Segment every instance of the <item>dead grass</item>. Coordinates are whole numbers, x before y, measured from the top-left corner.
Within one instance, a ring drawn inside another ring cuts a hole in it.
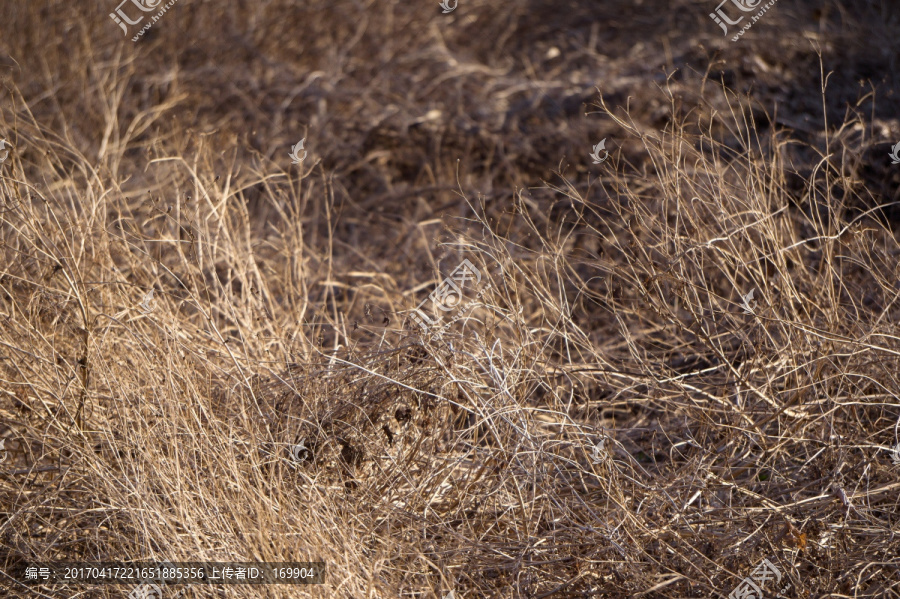
[[[25,563],[41,561],[325,561],[328,583],[313,587],[190,586],[184,597],[272,597],[463,597],[724,597],[766,557],[780,568],[790,597],[898,597],[898,472],[888,449],[900,440],[898,182],[887,148],[900,139],[894,44],[898,16],[887,2],[776,5],[736,44],[721,41],[707,2],[548,5],[464,0],[450,16],[434,6],[348,1],[303,7],[284,2],[220,5],[180,0],[138,44],[122,40],[105,4],[85,9],[56,1],[13,6],[0,30],[6,76],[0,102],[0,134],[16,146],[0,170],[0,429],[9,458],[0,466],[0,583],[15,597],[120,597],[130,587],[22,586],[10,578]],[[408,315],[464,258],[478,266],[484,291],[441,335],[423,335]],[[611,158],[591,165],[589,148],[605,136]],[[289,147],[305,136],[308,159],[291,166]],[[298,442],[308,450],[299,464],[290,455]],[[139,306],[152,288],[151,312]]]

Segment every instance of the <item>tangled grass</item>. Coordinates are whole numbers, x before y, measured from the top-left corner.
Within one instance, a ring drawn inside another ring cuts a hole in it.
[[[722,62],[745,60],[744,67],[718,75],[696,55],[696,43],[669,30],[668,76],[649,71],[656,43],[617,59],[599,53],[598,32],[621,34],[589,3],[573,2],[565,13],[536,1],[493,6],[473,0],[446,16],[438,8],[342,1],[330,5],[178,3],[138,44],[120,40],[103,7],[84,9],[56,1],[12,7],[3,35],[9,75],[0,107],[0,131],[15,147],[0,169],[0,429],[8,457],[0,466],[0,584],[15,597],[119,597],[125,586],[25,585],[14,575],[26,563],[53,561],[324,561],[328,572],[322,586],[187,586],[183,597],[479,597],[725,597],[765,558],[780,568],[785,597],[898,597],[898,472],[889,450],[900,440],[898,176],[882,151],[900,126],[889,114],[900,97],[859,91],[846,73],[825,84],[835,64],[857,74],[896,59],[861,50],[861,30],[877,45],[898,21],[885,2],[862,2],[851,19],[837,2],[817,14],[824,50],[778,38],[806,8],[780,4],[744,37],[746,57],[724,45]],[[482,279],[437,335],[414,324],[410,313],[464,259],[475,265]],[[618,13],[650,30],[673,27],[662,11],[627,5]],[[703,5],[674,17],[708,26],[708,43],[721,43]],[[612,138],[609,160],[593,166],[586,154],[601,137]],[[310,155],[295,167],[286,153],[302,137]],[[806,91],[784,111],[777,90]],[[749,79],[761,87],[757,97],[733,91]],[[857,98],[846,111],[833,95]],[[797,80],[805,63],[818,78]],[[892,78],[872,89],[896,89]]]

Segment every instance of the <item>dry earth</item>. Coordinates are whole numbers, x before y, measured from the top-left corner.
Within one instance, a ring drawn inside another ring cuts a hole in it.
[[[889,0],[776,2],[736,43],[710,17],[718,0],[564,2],[463,0],[447,15],[437,2],[178,0],[135,42],[111,18],[117,0],[85,4],[42,0],[0,5],[0,136],[13,145],[0,165],[0,586],[3,597],[126,598],[135,586],[24,581],[27,564],[69,561],[325,562],[324,582],[313,586],[163,585],[161,597],[371,598],[726,597],[763,563],[778,569],[763,591],[791,598],[899,597],[900,385],[900,167],[887,156],[900,139],[900,6]],[[425,302],[425,313],[445,320],[423,331],[412,314],[466,259],[472,267],[459,304],[444,313]],[[294,165],[288,152],[303,139],[306,156]]]

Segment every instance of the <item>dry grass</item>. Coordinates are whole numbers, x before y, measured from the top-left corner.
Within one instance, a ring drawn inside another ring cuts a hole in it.
[[[895,48],[898,14],[887,2],[776,5],[736,44],[722,41],[708,14],[714,2],[568,3],[463,1],[451,16],[432,5],[344,1],[303,7],[284,2],[214,4],[181,0],[135,45],[108,18],[114,2],[86,8],[51,0],[4,8],[0,134],[16,146],[0,170],[0,433],[9,457],[0,467],[0,584],[14,597],[120,597],[128,587],[21,586],[7,574],[33,561],[325,561],[328,583],[313,587],[191,586],[184,597],[440,597],[453,588],[457,597],[724,597],[766,557],[792,585],[786,597],[899,597],[898,474],[887,450],[900,440],[900,246],[897,233],[900,172],[885,155],[900,138]],[[440,336],[421,334],[408,314],[464,258],[479,267],[485,292]],[[300,167],[289,164],[289,147],[305,136],[309,155]],[[612,158],[593,166],[587,152],[604,136]],[[309,449],[299,464],[290,455],[297,442]],[[152,288],[151,312],[139,306]]]

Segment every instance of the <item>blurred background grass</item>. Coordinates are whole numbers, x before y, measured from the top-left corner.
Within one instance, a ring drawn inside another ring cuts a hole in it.
[[[21,586],[10,574],[27,562],[56,560],[326,561],[329,581],[317,587],[189,587],[185,597],[442,597],[452,589],[458,597],[725,597],[765,557],[793,584],[788,597],[897,597],[897,472],[888,449],[898,441],[898,169],[886,155],[900,137],[896,6],[886,1],[777,3],[735,44],[709,17],[715,2],[461,2],[446,16],[436,2],[230,3],[179,0],[136,44],[111,20],[114,3],[8,2],[0,9],[0,135],[15,147],[0,169],[0,417],[8,458],[0,467],[0,583],[14,597],[120,597],[129,587]],[[407,315],[464,258],[481,268],[487,291],[441,340],[420,334]],[[595,166],[588,153],[603,138],[612,158]],[[301,138],[309,155],[298,168],[287,154]],[[298,465],[289,452],[297,442],[311,450]],[[156,292],[149,315],[138,307],[150,288]],[[740,305],[756,289],[752,314]]]

